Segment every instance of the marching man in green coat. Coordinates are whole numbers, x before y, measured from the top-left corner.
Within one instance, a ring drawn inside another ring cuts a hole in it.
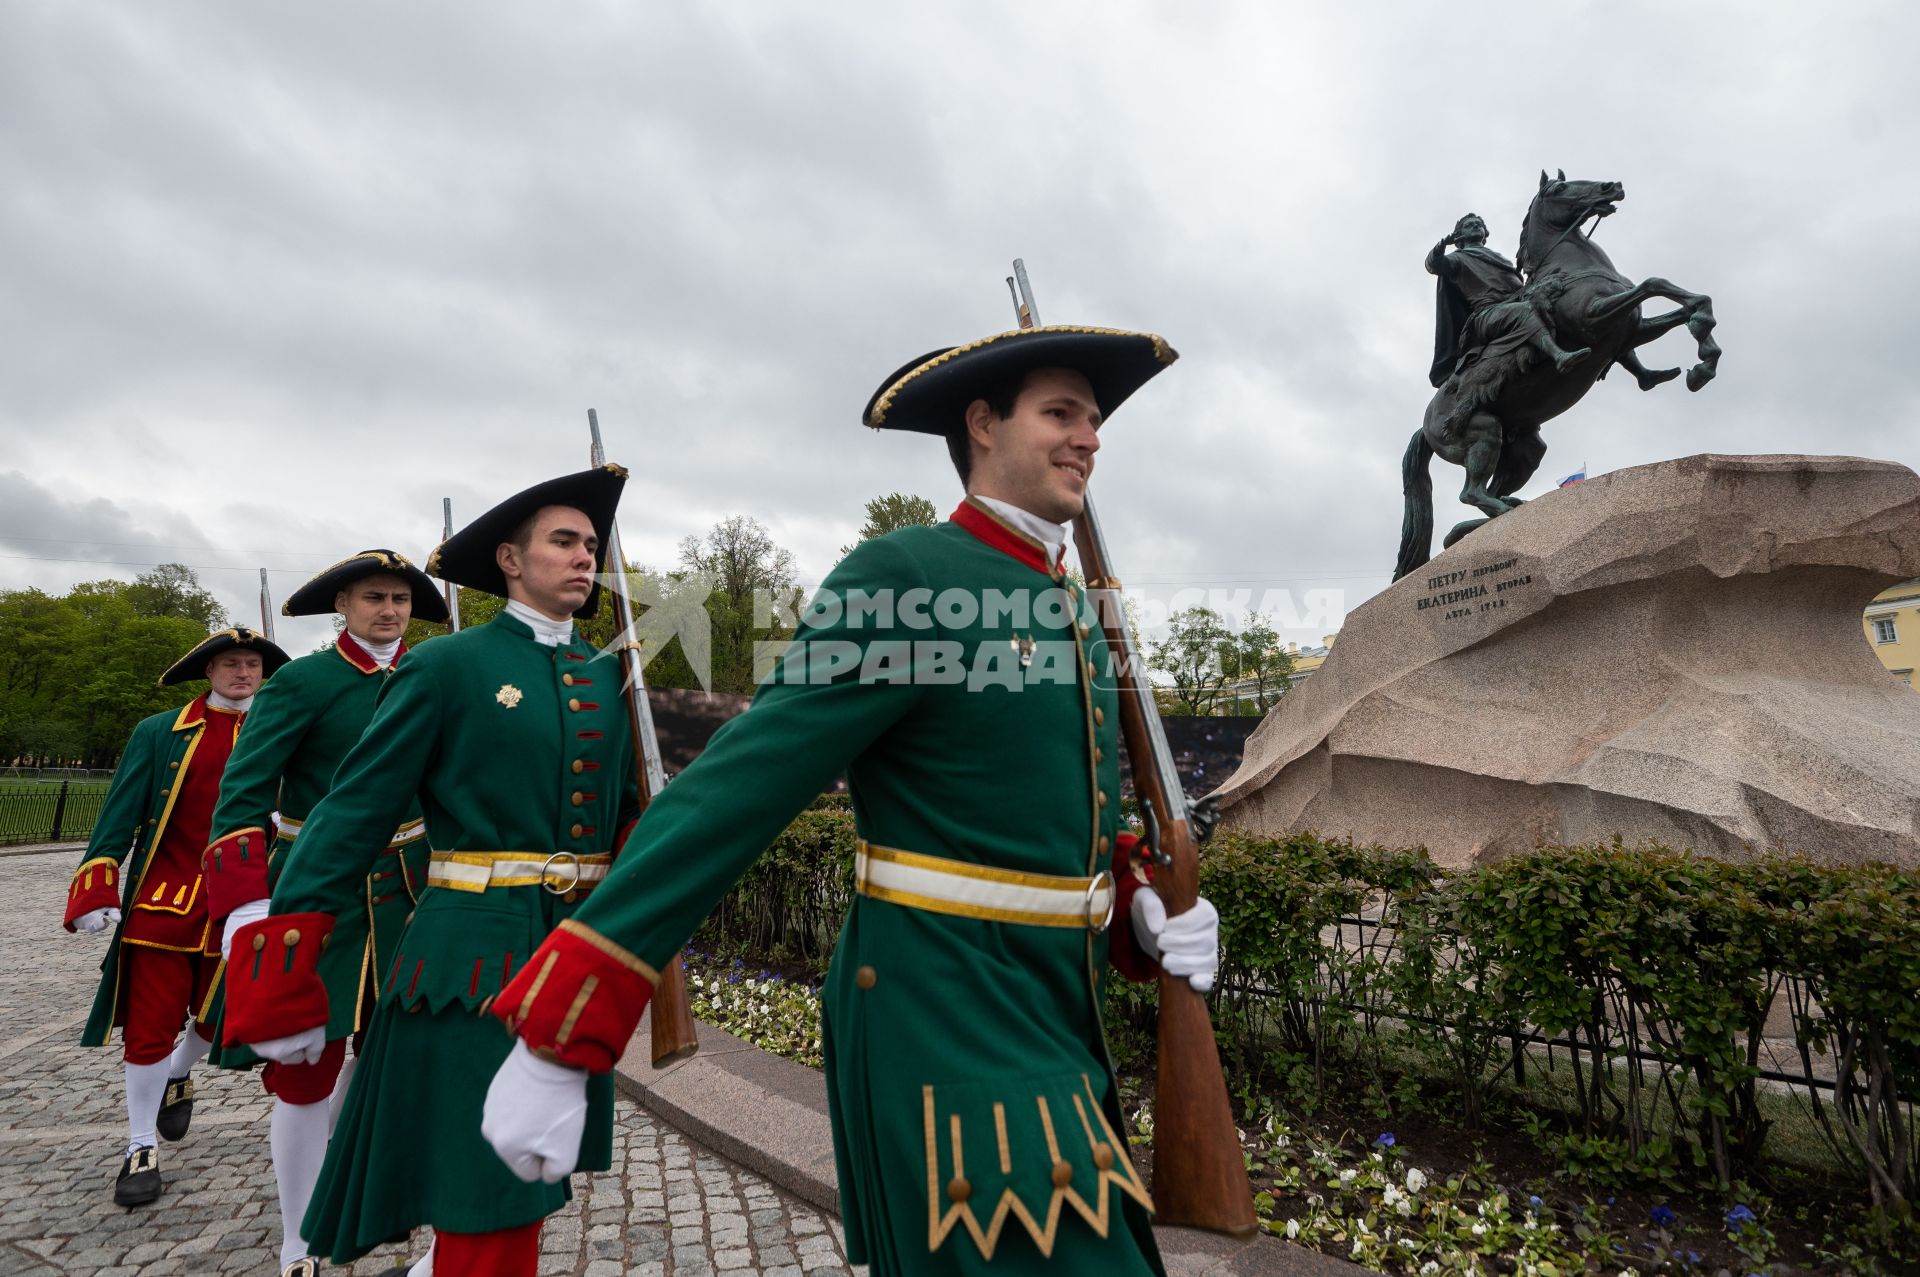
[[[224,770],[259,685],[289,659],[281,649],[254,631],[238,626],[209,636],[159,677],[161,686],[207,679],[211,688],[180,710],[166,710],[137,723],[121,758],[82,862],[71,881],[64,925],[69,932],[113,932],[83,1044],[105,1046],[115,1026],[122,1029],[129,1140],[113,1196],[120,1206],[142,1205],[157,1199],[163,1187],[155,1137],[178,1141],[187,1131],[193,1107],[191,1068],[210,1050],[219,970],[219,934],[212,926],[199,865]]]
[[[1217,915],[1207,903],[1171,919],[1135,865],[1119,817],[1118,712],[1105,635],[1062,560],[1068,521],[1080,513],[1105,417],[1176,356],[1158,336],[1109,330],[1041,328],[1001,335],[918,359],[887,380],[866,408],[865,425],[944,435],[969,495],[945,525],[904,529],[856,547],[827,579],[770,683],[653,802],[609,882],[537,950],[492,1005],[520,1040],[488,1090],[484,1132],[504,1162],[526,1178],[551,1181],[571,1173],[590,1086],[619,1059],[663,967],[783,826],[845,769],[859,828],[855,900],[841,931],[822,1004],[826,1067],[848,1258],[882,1276],[981,1272],[1143,1274],[1162,1271],[1149,1225],[1150,1197],[1128,1154],[1100,1013],[1106,965],[1143,979],[1163,969],[1208,989],[1216,969]]]
[[[576,635],[573,618],[592,616],[624,470],[606,466],[542,483],[510,498],[443,543],[427,563],[431,574],[508,598],[494,621],[422,644],[385,678],[372,719],[306,821],[272,892],[271,915],[232,934],[224,1036],[273,1059],[319,1061],[338,1021],[323,965],[332,944],[366,908],[368,879],[418,796],[431,853],[412,917],[382,960],[377,1005],[300,1234],[315,1252],[344,1263],[423,1224],[435,1229],[434,1249],[413,1271],[475,1277],[535,1272],[540,1222],[570,1197],[566,1184],[524,1182],[510,1174],[479,1136],[480,1111],[489,1081],[512,1045],[482,1008],[605,877],[620,839],[639,810],[630,732],[620,695],[620,665]],[[587,1169],[606,1169],[611,1157],[612,1087],[601,1077],[587,1100],[591,1114],[569,1155]]]
[[[411,617],[444,623],[446,603],[427,575],[391,549],[366,550],[327,569],[291,595],[281,609],[288,616],[339,613],[345,625],[332,646],[291,661],[259,695],[227,766],[203,864],[210,912],[226,958],[237,931],[268,916],[270,889],[291,857],[305,822],[373,715],[376,699],[406,650],[402,636]],[[315,1277],[319,1270],[298,1230],[319,1174],[330,1131],[330,1100],[343,1073],[346,1039],[363,1032],[389,958],[425,878],[427,845],[417,803],[379,848],[361,886],[362,907],[340,915],[319,966],[330,1010],[325,1050],[315,1064],[269,1057],[261,1080],[274,1099],[269,1138],[282,1212],[282,1277]],[[228,1067],[249,1067],[257,1060],[249,1051],[229,1050],[215,1060]]]

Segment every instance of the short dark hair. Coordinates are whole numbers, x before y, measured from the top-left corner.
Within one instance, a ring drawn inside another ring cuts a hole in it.
[[[968,407],[975,400],[985,400],[990,411],[1003,420],[1011,416],[1020,393],[1025,385],[1028,374],[1007,376],[983,386],[980,391],[968,400]],[[972,468],[971,441],[963,409],[962,415],[947,432],[946,440],[951,460],[964,486],[969,482]]]

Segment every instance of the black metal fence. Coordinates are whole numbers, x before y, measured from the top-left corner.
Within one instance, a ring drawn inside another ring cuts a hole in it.
[[[87,840],[104,802],[109,784],[100,780],[6,778],[0,779],[0,845]]]

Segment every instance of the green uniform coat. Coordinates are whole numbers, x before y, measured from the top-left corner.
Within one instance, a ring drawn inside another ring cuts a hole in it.
[[[1072,581],[1038,570],[982,538],[1031,542],[998,522],[981,534],[954,523],[903,530],[858,546],[827,579],[820,598],[891,597],[888,617],[847,607],[811,614],[777,676],[650,807],[615,872],[574,920],[658,970],[681,947],[724,892],[803,807],[845,770],[861,837],[871,844],[1011,871],[1087,878],[1108,867],[1119,824],[1117,705],[1104,635]],[[860,895],[845,919],[823,997],[826,1064],[848,1259],[891,1274],[1073,1272],[1112,1275],[1160,1272],[1145,1189],[1129,1159],[1101,1021],[1107,934],[940,914]],[[988,615],[995,597],[1030,600],[1026,615]],[[975,505],[955,517],[992,519]]]
[[[308,820],[273,890],[273,914],[325,913],[340,918],[363,907],[366,879],[376,854],[418,798],[434,854],[483,851],[607,853],[638,810],[633,754],[618,662],[577,638],[561,649],[538,644],[525,624],[505,612],[489,623],[429,641],[408,654],[384,683],[372,720]],[[436,884],[432,870],[382,979],[377,1007],[302,1232],[314,1250],[342,1264],[422,1224],[459,1233],[523,1226],[556,1210],[571,1196],[568,1184],[527,1184],[514,1177],[479,1134],[485,1090],[514,1040],[480,1010],[578,902],[535,885],[469,891]],[[580,1167],[605,1170],[611,1157],[612,1087],[603,1077],[593,1087]]]
[[[394,667],[383,669],[343,632],[332,647],[290,661],[257,694],[226,769],[211,829],[208,877],[212,880],[247,856],[270,827],[276,809],[282,818],[262,877],[249,878],[248,898],[264,898],[282,873],[298,840],[287,828],[302,826],[330,787],[340,763],[373,718],[377,698]],[[329,999],[328,1040],[344,1038],[364,1027],[362,1019],[425,877],[428,843],[418,837],[395,852],[381,850],[374,869],[363,878],[357,907],[340,912],[318,968]],[[249,1050],[217,1047],[216,1062],[227,1067],[248,1067],[258,1061]],[[222,901],[215,883],[216,910],[225,912],[240,900]],[[420,807],[411,802],[402,823],[417,821]],[[244,848],[238,843],[249,834],[256,842]]]
[[[113,1029],[122,1024],[121,983],[124,972],[123,935],[153,852],[167,832],[174,806],[177,777],[187,768],[204,730],[206,721],[203,696],[183,707],[154,714],[136,724],[116,770],[70,890],[70,901],[90,896],[86,909],[115,902],[101,897],[102,875],[110,871],[118,877],[118,905],[123,915],[101,964],[102,977],[82,1038],[83,1046],[106,1046]],[[217,979],[206,1004],[194,1009],[196,1019],[207,1020],[218,1003]]]

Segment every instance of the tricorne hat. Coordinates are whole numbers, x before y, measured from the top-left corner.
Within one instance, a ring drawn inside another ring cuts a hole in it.
[[[255,651],[263,658],[263,679],[271,675],[291,659],[286,652],[262,634],[240,625],[213,633],[180,658],[161,675],[156,684],[162,686],[175,685],[206,678],[206,665],[215,657],[232,649]]]
[[[412,617],[425,621],[443,623],[449,619],[447,605],[439,589],[428,576],[403,555],[387,549],[368,549],[327,568],[291,594],[283,603],[282,614],[289,616],[316,615],[334,612],[336,595],[364,577],[381,574],[402,577],[412,589]]]
[[[497,546],[510,540],[520,525],[545,506],[566,506],[581,510],[591,520],[599,543],[596,574],[604,574],[619,498],[628,474],[626,468],[609,463],[592,469],[545,481],[500,502],[440,544],[425,563],[428,575],[504,598],[508,596],[506,579],[496,559]],[[573,613],[578,618],[591,618],[598,609],[601,587],[597,581],[582,605]]]
[[[1177,353],[1158,335],[1123,330],[1077,326],[1048,326],[1004,332],[961,346],[934,351],[902,367],[883,382],[863,411],[862,423],[876,429],[904,429],[945,436],[962,421],[966,407],[989,387],[1040,368],[1058,367],[1078,371],[1087,378],[1103,418],[1107,418],[1137,389],[1178,358]]]

